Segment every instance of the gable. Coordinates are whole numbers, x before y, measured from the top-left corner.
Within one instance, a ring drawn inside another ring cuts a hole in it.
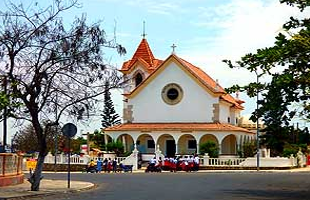
[[[167,62],[168,66],[162,68],[162,72],[152,78],[149,83],[140,83],[146,86],[136,93],[137,94],[128,99],[127,105],[130,106],[134,123],[139,122],[143,123],[156,122],[212,122],[213,112],[213,105],[218,103],[218,97],[214,97],[211,92],[206,92],[204,88],[197,84],[197,82],[192,78],[175,62]],[[175,98],[169,98],[169,91],[173,90],[177,90],[177,94]]]
[[[216,89],[211,87],[215,84],[208,84],[208,82],[204,81],[204,77],[197,75],[195,71],[190,68],[186,65],[184,65],[184,61],[180,59],[173,54],[167,58],[150,76],[146,79],[136,88],[129,94],[125,94],[128,98],[132,98],[137,95],[151,82],[157,77],[168,67],[173,63],[177,66],[193,80],[201,87],[207,92],[211,95],[215,97],[219,97],[221,94],[225,94],[223,89],[219,90]],[[202,74],[201,70],[200,69],[196,67],[196,71]],[[213,81],[208,75],[208,79]]]

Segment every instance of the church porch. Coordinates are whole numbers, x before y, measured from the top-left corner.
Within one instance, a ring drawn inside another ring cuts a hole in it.
[[[131,150],[136,144],[139,153],[154,155],[157,146],[164,156],[184,155],[185,154],[187,155],[195,153],[200,153],[199,146],[207,141],[213,141],[219,148],[219,156],[237,156],[238,147],[240,148],[243,141],[247,139],[252,139],[256,136],[245,129],[229,125],[229,130],[222,130],[228,127],[226,126],[219,126],[223,129],[221,130],[198,130],[197,129],[206,127],[206,124],[195,124],[195,127],[188,126],[184,130],[184,124],[176,124],[173,128],[170,123],[166,130],[157,130],[160,129],[165,129],[166,124],[125,124],[118,126],[117,130],[111,130],[113,127],[105,131],[113,138],[117,138],[121,137],[127,148],[129,144]],[[134,126],[136,130],[123,130],[133,126]],[[138,128],[135,126],[141,126]]]

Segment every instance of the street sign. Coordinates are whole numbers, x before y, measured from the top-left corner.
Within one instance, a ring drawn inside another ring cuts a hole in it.
[[[62,132],[64,136],[71,138],[75,136],[77,132],[77,128],[74,124],[70,123],[68,123],[64,125],[62,129]]]
[[[68,143],[68,188],[70,188],[70,154],[71,156],[70,146],[71,138],[75,136],[77,132],[77,128],[74,124],[70,123],[68,123],[64,125],[62,129],[63,135],[67,137]]]

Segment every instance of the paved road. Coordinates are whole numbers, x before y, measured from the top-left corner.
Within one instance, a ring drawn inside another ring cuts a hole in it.
[[[141,200],[205,200],[209,199],[230,200],[237,200],[252,199],[267,200],[310,199],[310,173],[303,172],[301,173],[287,173],[249,172],[241,173],[175,173],[141,174],[137,173],[131,174],[80,174],[82,173],[71,174],[71,180],[95,182],[99,187],[88,191],[71,194],[63,194],[56,196],[45,197],[46,200],[64,199],[85,200]],[[66,174],[62,173],[53,174],[54,173],[44,174],[45,178],[52,179],[66,179]]]

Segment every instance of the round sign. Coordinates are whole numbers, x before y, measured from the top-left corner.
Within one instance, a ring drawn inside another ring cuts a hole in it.
[[[62,132],[64,136],[69,137],[70,137],[70,138],[75,136],[77,132],[77,128],[74,124],[70,123],[68,123],[64,125],[62,129]]]

